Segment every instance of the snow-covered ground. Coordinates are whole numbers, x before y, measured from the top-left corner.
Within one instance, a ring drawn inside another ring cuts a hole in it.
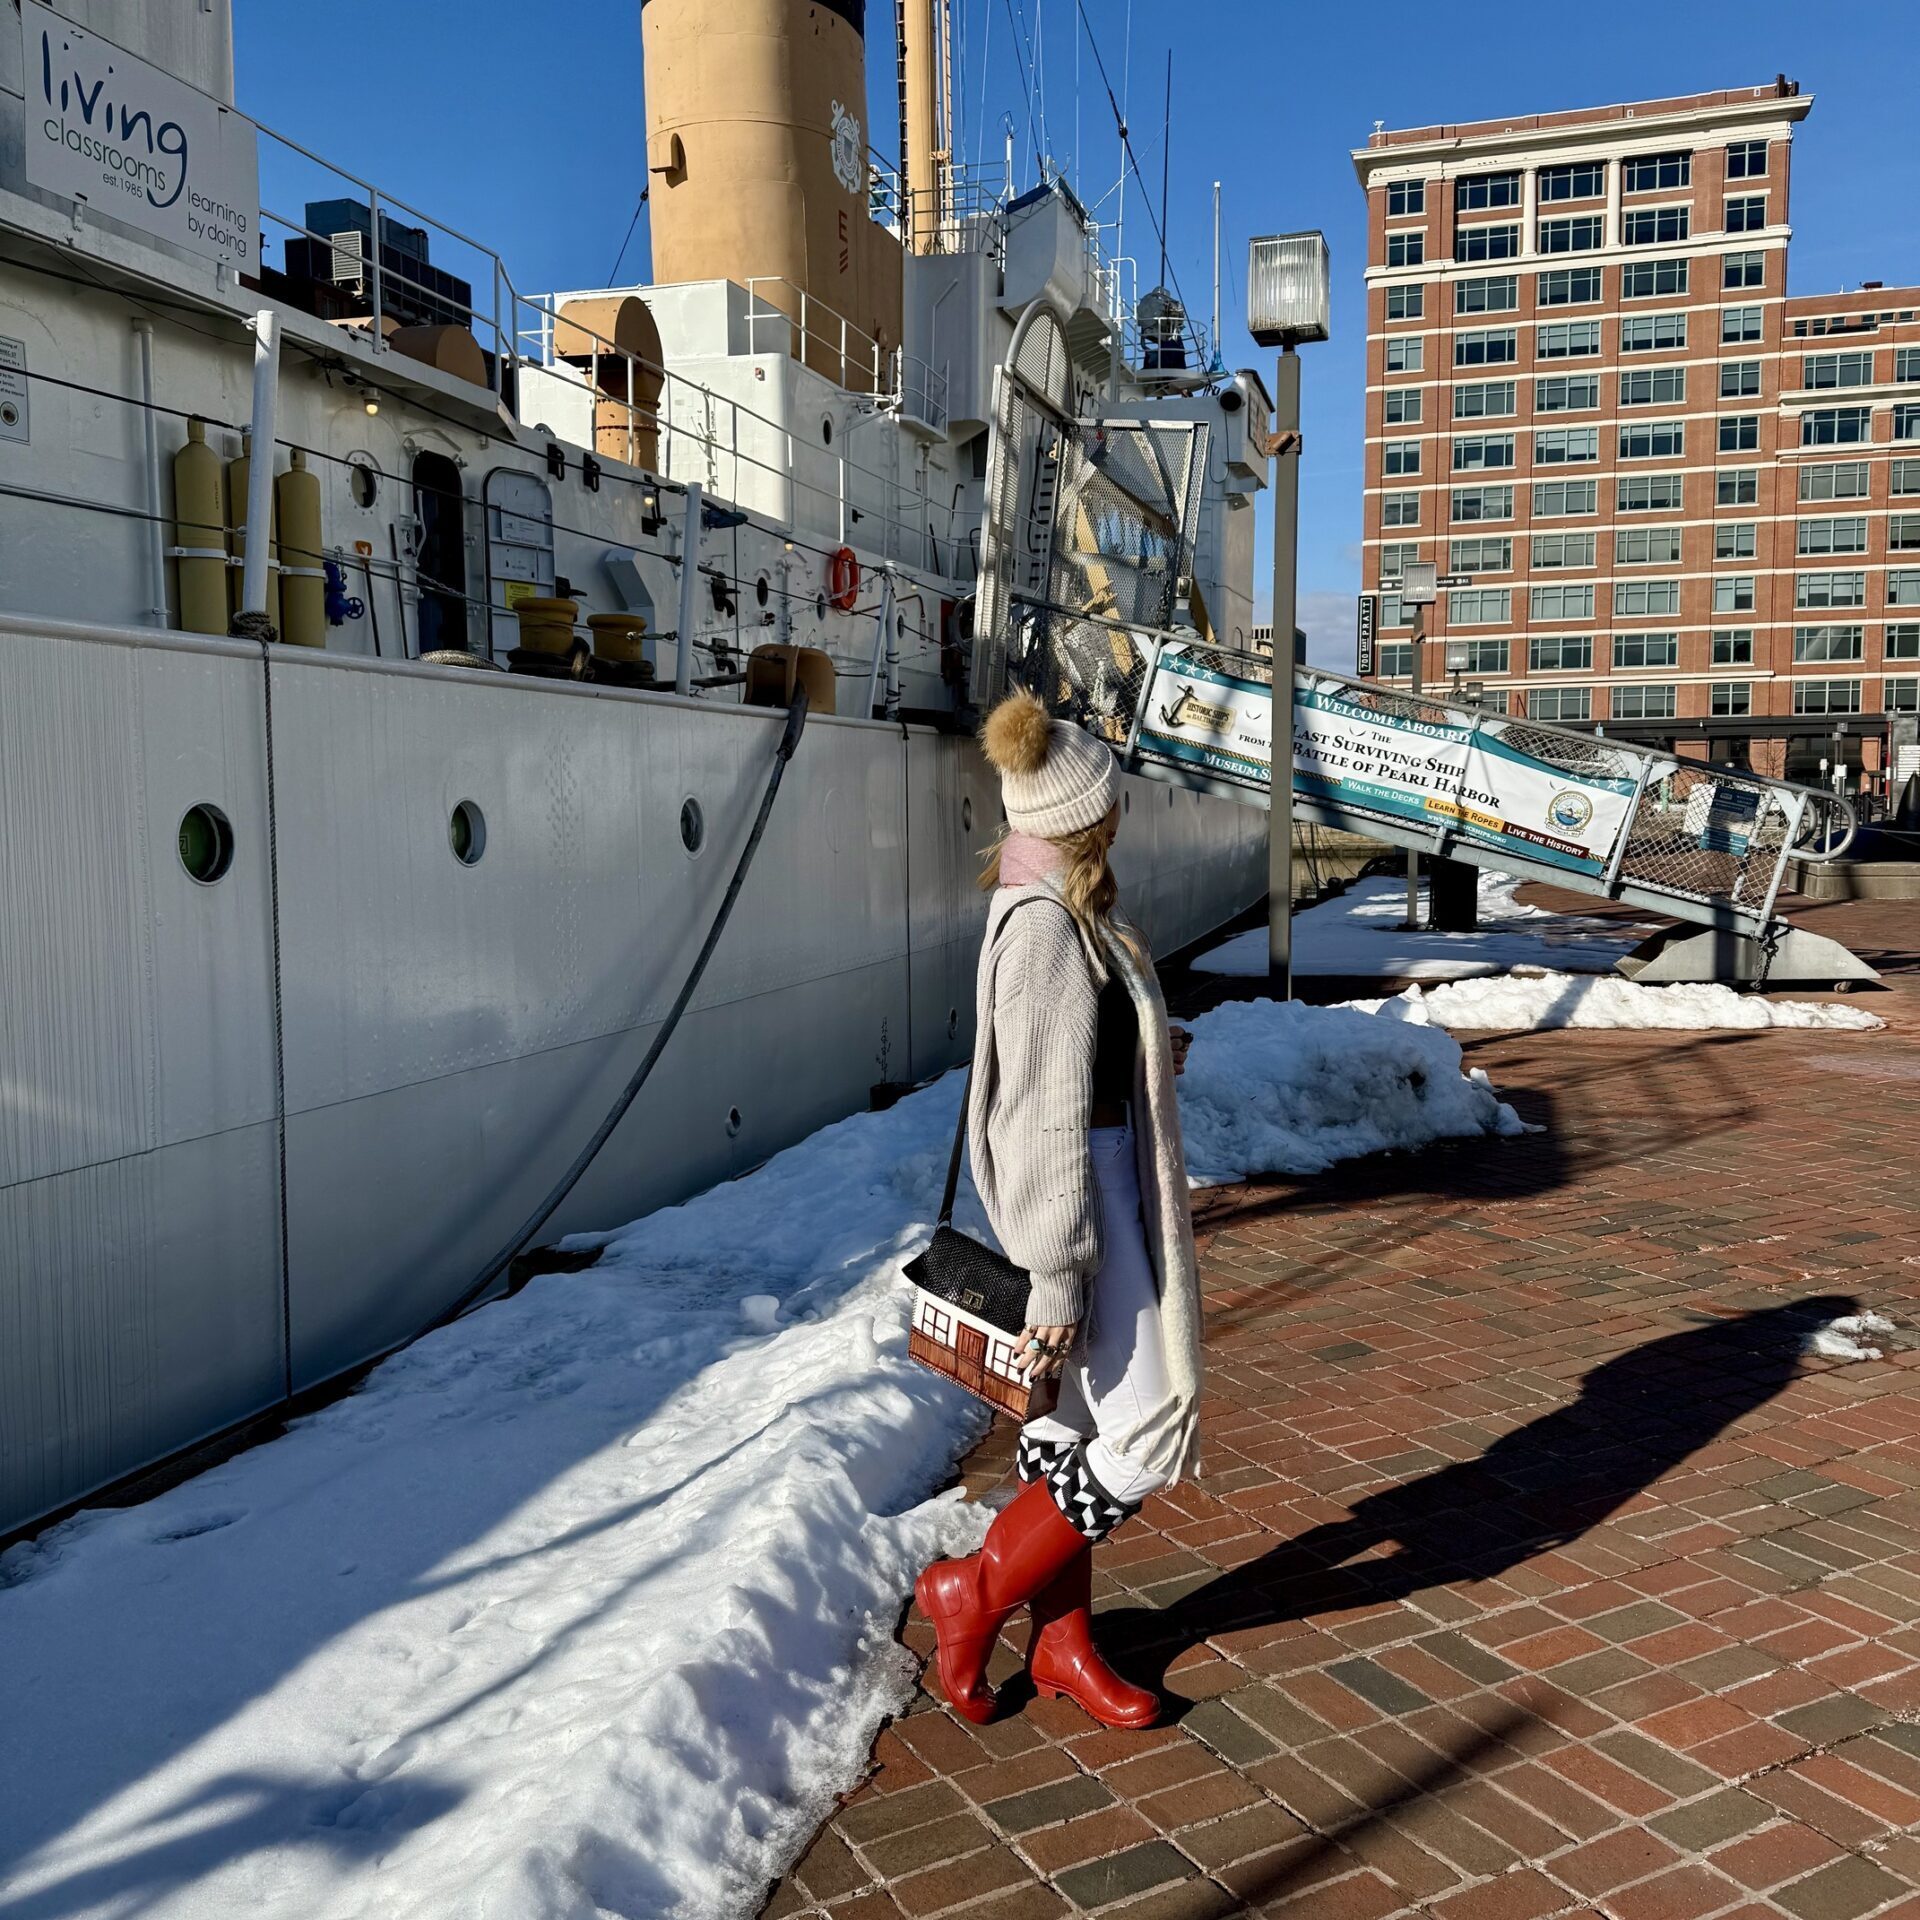
[[[1865,1030],[1884,1027],[1885,1021],[1865,1009],[1825,1003],[1772,1000],[1714,984],[1641,985],[1616,976],[1575,977],[1565,972],[1459,981],[1427,987],[1411,986],[1392,999],[1351,1001],[1349,1006],[1387,1019],[1459,1030],[1536,1030],[1570,1028],[1706,1030],[1779,1028]]]
[[[1478,874],[1478,932],[1459,934],[1400,931],[1405,918],[1405,879],[1378,877],[1360,880],[1344,894],[1294,915],[1294,971],[1299,974],[1438,980],[1494,975],[1521,964],[1568,972],[1605,973],[1652,928],[1600,917],[1560,914],[1518,902],[1514,894],[1522,882],[1511,876],[1484,871]],[[1263,927],[1238,934],[1193,962],[1198,970],[1231,977],[1258,978],[1267,973],[1267,935]],[[1426,889],[1421,887],[1423,919]]]
[[[983,1424],[975,1404],[908,1362],[900,1259],[930,1227],[960,1087],[958,1074],[889,1111],[832,1125],[748,1177],[614,1233],[596,1268],[546,1279],[411,1348],[292,1432],[136,1509],[87,1514],[0,1559],[0,1908],[10,1919],[561,1920],[745,1913],[860,1769],[877,1721],[907,1698],[913,1668],[891,1631],[918,1566],[976,1543],[986,1511],[931,1494]],[[1457,1043],[1430,1027],[1272,1004],[1224,1008],[1201,1019],[1182,1091],[1195,1180],[1225,1181],[1253,1169],[1312,1169],[1373,1148],[1518,1127],[1483,1079],[1463,1079]]]

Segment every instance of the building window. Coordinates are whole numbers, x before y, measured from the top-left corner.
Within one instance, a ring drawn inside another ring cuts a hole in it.
[[[1599,354],[1601,350],[1601,323],[1596,321],[1546,323],[1536,328],[1536,358],[1541,360],[1580,357]]]
[[[1920,550],[1920,515],[1910,514],[1895,514],[1888,517],[1887,548],[1891,552]]]
[[[1648,669],[1678,666],[1678,636],[1672,632],[1615,636],[1613,643],[1613,665],[1615,669]]]
[[[1690,282],[1689,261],[1684,258],[1628,262],[1621,269],[1621,297],[1625,300],[1687,294]]]
[[[1865,461],[1845,461],[1805,465],[1799,469],[1799,499],[1804,502],[1868,497],[1870,468]]]
[[[1802,362],[1803,384],[1806,389],[1823,389],[1867,386],[1873,384],[1873,354],[1869,351],[1848,351],[1805,355]]]
[[[1416,475],[1420,472],[1421,447],[1419,441],[1393,441],[1385,443],[1383,450],[1383,471],[1385,475],[1402,477]]]
[[[1725,203],[1725,229],[1728,233],[1761,231],[1767,224],[1765,195],[1747,195],[1727,199]]]
[[[1757,504],[1757,486],[1758,470],[1753,468],[1723,469],[1716,474],[1716,506],[1737,506]]]
[[[1380,550],[1380,575],[1385,578],[1392,578],[1401,575],[1407,565],[1419,561],[1419,543],[1415,541],[1385,543]]]
[[[1512,417],[1516,411],[1516,385],[1513,380],[1474,383],[1456,386],[1453,391],[1453,414],[1456,419]]]
[[[1461,177],[1455,181],[1455,209],[1462,212],[1515,207],[1521,205],[1521,175],[1517,172],[1475,174]]]
[[[1885,631],[1884,654],[1888,661],[1920,660],[1920,623],[1904,623],[1888,626]]]
[[[1541,272],[1536,277],[1536,302],[1539,307],[1598,303],[1601,298],[1601,270],[1597,267],[1560,269]]]
[[[1452,491],[1451,518],[1454,523],[1491,522],[1512,519],[1514,507],[1514,488],[1510,485],[1485,486],[1457,488]]]
[[[1687,340],[1687,316],[1683,313],[1664,313],[1626,318],[1620,322],[1622,352],[1654,351],[1685,348]]]
[[[1535,412],[1583,411],[1597,408],[1599,404],[1599,379],[1597,375],[1547,377],[1535,380],[1534,402]]]
[[[1897,383],[1920,381],[1920,347],[1899,347],[1894,350],[1894,378]]]
[[[1722,310],[1721,339],[1723,344],[1756,343],[1762,341],[1764,310],[1759,307],[1733,307]]]
[[[1723,255],[1723,288],[1733,290],[1754,288],[1765,285],[1765,254],[1760,252],[1742,252]]]
[[[1392,389],[1383,396],[1383,419],[1387,425],[1416,424],[1421,420],[1423,395],[1419,388]]]
[[[1757,361],[1728,361],[1721,365],[1719,393],[1721,398],[1758,397],[1761,391],[1761,363]]]
[[[1453,468],[1457,471],[1508,468],[1515,464],[1515,440],[1513,434],[1476,436],[1456,439],[1453,444]]]
[[[1886,605],[1904,607],[1920,605],[1920,569],[1893,569],[1886,576]]]
[[[1415,230],[1388,233],[1385,260],[1388,267],[1404,267],[1424,263],[1425,233]]]
[[[1750,560],[1756,557],[1757,525],[1752,522],[1727,522],[1715,527],[1714,560],[1743,559]]]
[[[1388,322],[1420,318],[1424,312],[1424,287],[1419,285],[1390,287],[1386,289],[1385,315]]]
[[[1718,423],[1717,449],[1722,452],[1757,450],[1759,439],[1759,417],[1755,415],[1723,416]]]
[[[1617,719],[1657,719],[1674,717],[1676,689],[1672,684],[1646,686],[1615,686],[1612,690],[1611,714]]]
[[[1824,555],[1867,552],[1867,521],[1864,516],[1833,516],[1798,521],[1796,552],[1801,555]]]
[[[1424,338],[1415,336],[1389,338],[1385,344],[1385,371],[1389,373],[1419,372],[1424,368]]]
[[[1677,421],[1648,421],[1620,427],[1618,438],[1619,458],[1628,459],[1684,457],[1684,425]]]
[[[1570,429],[1543,429],[1535,432],[1533,454],[1534,465],[1583,463],[1597,460],[1599,456],[1599,432],[1597,428],[1574,428]]]
[[[1605,165],[1597,162],[1564,164],[1540,169],[1537,176],[1537,196],[1542,203],[1597,198],[1605,193]]]
[[[1623,161],[1623,191],[1630,193],[1687,187],[1691,182],[1691,153],[1668,153],[1630,157]]]
[[[1862,406],[1807,410],[1801,417],[1801,445],[1806,446],[1865,443],[1870,440],[1871,408]]]
[[[1456,282],[1453,291],[1454,312],[1459,315],[1516,311],[1518,307],[1518,277],[1513,275],[1475,277]]]
[[[1616,506],[1618,512],[1677,511],[1682,510],[1682,475],[1673,474],[1620,479],[1617,484]]]
[[[1831,715],[1853,714],[1861,711],[1861,681],[1857,679],[1838,680],[1807,680],[1794,682],[1793,712],[1797,715],[1808,714]]]
[[[1627,210],[1622,217],[1622,243],[1631,246],[1673,243],[1687,239],[1690,233],[1690,209],[1684,206]]]
[[[1920,404],[1900,403],[1892,408],[1892,438],[1896,441],[1907,441],[1920,439]]]
[[[1529,665],[1531,671],[1590,671],[1593,663],[1593,641],[1591,636],[1540,635],[1529,638]]]
[[[1466,671],[1470,673],[1504,675],[1508,668],[1508,643],[1504,640],[1475,639],[1467,641],[1467,660]]]
[[[1920,677],[1887,678],[1883,683],[1883,708],[1888,713],[1909,713],[1920,712]]]
[[[1596,534],[1589,532],[1540,534],[1532,536],[1531,563],[1534,569],[1564,568],[1592,569],[1595,564]]]
[[[1512,540],[1504,537],[1478,537],[1452,540],[1450,544],[1449,571],[1474,573],[1512,570]]]
[[[1593,514],[1597,512],[1597,480],[1560,480],[1536,483],[1533,489],[1532,511],[1535,517],[1555,517]]]
[[[1729,629],[1712,634],[1711,660],[1713,665],[1751,665],[1753,661],[1753,633],[1751,629]]]
[[[1714,613],[1751,612],[1755,607],[1755,575],[1734,575],[1715,579],[1713,583],[1713,609]]]
[[[1455,259],[1466,262],[1506,260],[1517,258],[1521,250],[1520,243],[1521,231],[1518,225],[1502,224],[1474,224],[1458,228],[1455,237]]]
[[[1541,219],[1538,223],[1538,250],[1546,255],[1599,249],[1604,243],[1604,217],[1597,214]]]
[[[1761,140],[1751,140],[1731,144],[1727,150],[1727,178],[1740,179],[1765,177],[1767,170],[1768,142]]]
[[[1387,218],[1399,218],[1420,215],[1425,212],[1425,180],[1390,182],[1387,188]]]
[[[1506,588],[1452,589],[1447,592],[1447,617],[1450,625],[1482,624],[1504,624],[1510,622],[1512,592]]]
[[[1420,495],[1415,491],[1384,495],[1382,506],[1382,526],[1387,527],[1418,526],[1420,518]]]
[[[1380,617],[1383,627],[1399,627],[1411,625],[1412,609],[1404,603],[1402,595],[1396,592],[1382,592]]]
[[[1616,617],[1675,614],[1679,612],[1681,584],[1677,579],[1653,579],[1616,582],[1613,588],[1613,612]]]
[[[1517,359],[1517,329],[1507,328],[1462,333],[1455,335],[1455,366],[1513,364]]]
[[[1795,607],[1803,609],[1862,607],[1866,606],[1866,575],[1862,570],[1798,574],[1795,583]]]
[[[1556,687],[1528,689],[1528,716],[1534,719],[1549,722],[1585,722],[1591,719],[1591,690],[1586,688]]]
[[[1710,712],[1715,717],[1735,717],[1751,714],[1751,687],[1749,682],[1717,682],[1710,685]]]
[[[1664,366],[1629,370],[1620,375],[1620,405],[1625,406],[1648,405],[1685,405],[1685,368]]]
[[[1910,459],[1898,459],[1888,462],[1890,494],[1896,497],[1920,494],[1920,460]]]
[[[1680,528],[1630,528],[1617,531],[1614,536],[1614,557],[1616,565],[1677,564],[1681,561],[1682,534]]]
[[[1412,647],[1410,643],[1396,643],[1382,644],[1378,649],[1379,675],[1384,678],[1410,678],[1412,670]]]

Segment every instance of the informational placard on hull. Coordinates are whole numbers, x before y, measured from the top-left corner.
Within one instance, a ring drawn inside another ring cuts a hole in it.
[[[1572,773],[1523,750],[1506,719],[1491,714],[1471,722],[1434,721],[1340,697],[1336,688],[1300,689],[1294,713],[1295,794],[1359,814],[1390,817],[1576,872],[1602,874],[1633,802],[1632,781]],[[1268,785],[1272,728],[1272,688],[1169,651],[1156,668],[1137,736],[1138,755],[1258,790]]]
[[[189,250],[252,272],[259,264],[259,202],[256,128],[249,118],[39,4],[20,8],[26,103],[24,122],[25,175],[31,184]]]

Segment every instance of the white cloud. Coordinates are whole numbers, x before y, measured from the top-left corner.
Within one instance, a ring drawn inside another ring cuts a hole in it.
[[[1309,591],[1298,594],[1296,622],[1305,635],[1308,663],[1351,675],[1355,668],[1356,594],[1333,591]]]

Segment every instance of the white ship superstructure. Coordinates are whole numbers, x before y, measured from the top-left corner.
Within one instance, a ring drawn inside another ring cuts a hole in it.
[[[869,152],[858,0],[646,0],[654,285],[522,293],[503,258],[237,110],[227,0],[25,0],[0,26],[0,1256],[0,1533],[331,1379],[408,1338],[465,1289],[589,1136],[673,1002],[748,832],[796,680],[817,698],[726,938],[655,1076],[549,1230],[606,1228],[751,1165],[890,1084],[930,1075],[969,1050],[979,855],[999,827],[995,790],[970,740],[981,689],[970,642],[995,372],[1030,312],[1052,315],[1085,413],[1185,429],[1198,466],[1175,594],[1183,623],[1236,649],[1250,644],[1256,381],[1207,377],[1202,342],[1139,341],[1122,272],[1065,186],[971,177],[947,160],[935,8],[904,8],[904,178]],[[1264,890],[1264,823],[1255,809],[1129,777],[1121,855],[1130,896],[1162,951],[1198,938]],[[279,518],[257,595],[278,638],[237,637],[252,512],[271,496]]]

